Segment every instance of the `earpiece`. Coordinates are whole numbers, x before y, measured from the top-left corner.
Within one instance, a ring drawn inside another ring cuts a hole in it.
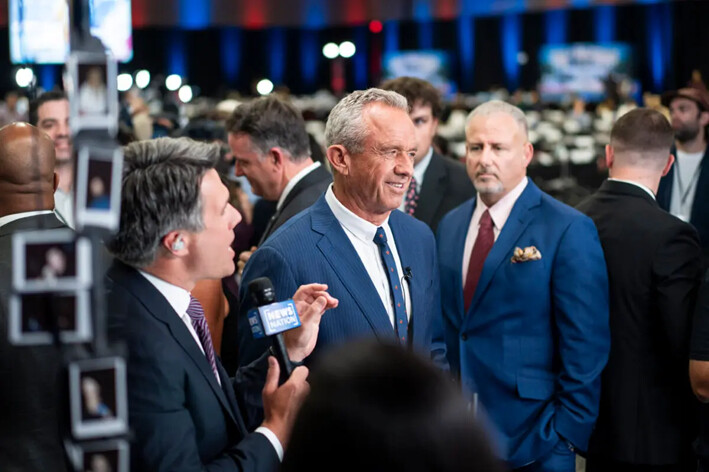
[[[180,238],[178,238],[172,245],[172,250],[177,251],[184,249],[184,241]]]

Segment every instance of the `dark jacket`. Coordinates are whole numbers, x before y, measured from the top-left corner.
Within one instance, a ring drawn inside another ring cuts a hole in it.
[[[464,165],[449,158],[440,155],[434,152],[432,158],[426,171],[419,195],[418,203],[413,216],[427,224],[435,234],[438,224],[443,216],[450,211],[475,195],[475,190]]]
[[[248,432],[237,402],[234,387],[243,387],[242,383],[232,382],[217,359],[221,387],[217,381],[206,358],[187,328],[163,295],[146,279],[134,269],[116,261],[107,273],[107,304],[111,309],[109,316],[109,335],[114,340],[124,340],[128,347],[128,389],[129,423],[134,434],[131,451],[131,471],[169,472],[182,471],[277,471],[279,466],[276,451],[264,435]],[[256,364],[264,371],[249,378],[254,379],[265,378],[265,355]],[[262,383],[253,386],[254,391],[263,387]]]
[[[26,230],[67,228],[53,213],[19,219],[0,227],[0,412],[0,469],[4,472],[22,471],[27,472],[61,472],[66,470],[61,434],[64,423],[61,407],[67,403],[66,384],[61,381],[63,369],[61,352],[54,345],[24,346],[13,346],[8,343],[7,317],[8,300],[11,288],[12,274],[12,233]]]
[[[641,188],[628,183],[607,180],[598,191],[577,207],[592,218],[597,226],[608,269],[610,293],[611,350],[608,364],[602,375],[599,417],[589,447],[589,455],[628,463],[658,465],[678,463],[689,450],[695,430],[692,414],[696,405],[689,386],[688,359],[691,321],[701,270],[701,252],[696,232],[692,226],[662,210],[651,196]]]

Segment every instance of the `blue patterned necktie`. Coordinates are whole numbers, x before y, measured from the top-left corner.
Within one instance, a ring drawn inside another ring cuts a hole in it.
[[[406,344],[407,340],[407,336],[408,322],[404,298],[399,276],[394,259],[389,248],[386,235],[382,227],[378,227],[373,241],[379,246],[382,259],[388,277],[392,299],[394,303],[395,319],[395,329],[398,338],[402,344]]]
[[[215,353],[213,347],[211,336],[207,322],[205,318],[203,308],[200,302],[195,298],[190,295],[190,302],[186,312],[190,318],[193,326],[199,338],[205,353],[205,355],[217,380],[219,381],[219,377],[216,362]]]

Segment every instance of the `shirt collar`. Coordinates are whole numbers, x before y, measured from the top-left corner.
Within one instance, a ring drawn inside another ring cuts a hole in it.
[[[174,310],[180,317],[187,312],[191,298],[190,292],[144,271],[139,269],[139,273],[147,279],[165,298]]]
[[[334,184],[330,184],[326,193],[325,198],[327,203],[335,217],[342,226],[356,237],[366,242],[373,242],[378,227],[370,222],[358,216],[351,211],[339,202],[332,189]],[[389,216],[382,224],[381,227],[387,229]]]
[[[7,215],[0,217],[0,227],[1,227],[12,222],[20,219],[38,215],[51,214],[55,212],[52,210],[41,210],[39,211],[34,211],[24,212]]]
[[[647,193],[654,199],[656,199],[656,197],[654,193],[647,187],[646,186],[636,182],[628,180],[623,179],[611,178],[609,176],[608,180],[611,181],[621,182],[636,186],[637,187],[643,190]]]
[[[489,212],[494,225],[498,230],[502,229],[512,210],[516,201],[525,189],[528,183],[528,178],[525,176],[520,183],[515,186],[510,192],[493,205],[491,207],[487,207],[480,197],[479,192],[477,195],[476,213],[482,214],[487,209]]]
[[[423,158],[414,168],[413,174],[416,181],[419,192],[424,179],[425,174],[430,163],[432,159],[433,151],[433,147],[430,147],[427,153]]]
[[[314,163],[304,168],[291,178],[281,194],[277,203],[277,210],[281,209],[284,203],[286,198],[295,186],[295,185],[312,171],[318,168],[322,164],[319,162],[314,162]]]

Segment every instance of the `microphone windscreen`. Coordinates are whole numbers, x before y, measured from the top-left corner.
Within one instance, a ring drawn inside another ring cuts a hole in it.
[[[273,303],[275,302],[275,291],[271,280],[267,277],[260,277],[250,282],[248,286],[250,292],[251,292],[257,306]]]

